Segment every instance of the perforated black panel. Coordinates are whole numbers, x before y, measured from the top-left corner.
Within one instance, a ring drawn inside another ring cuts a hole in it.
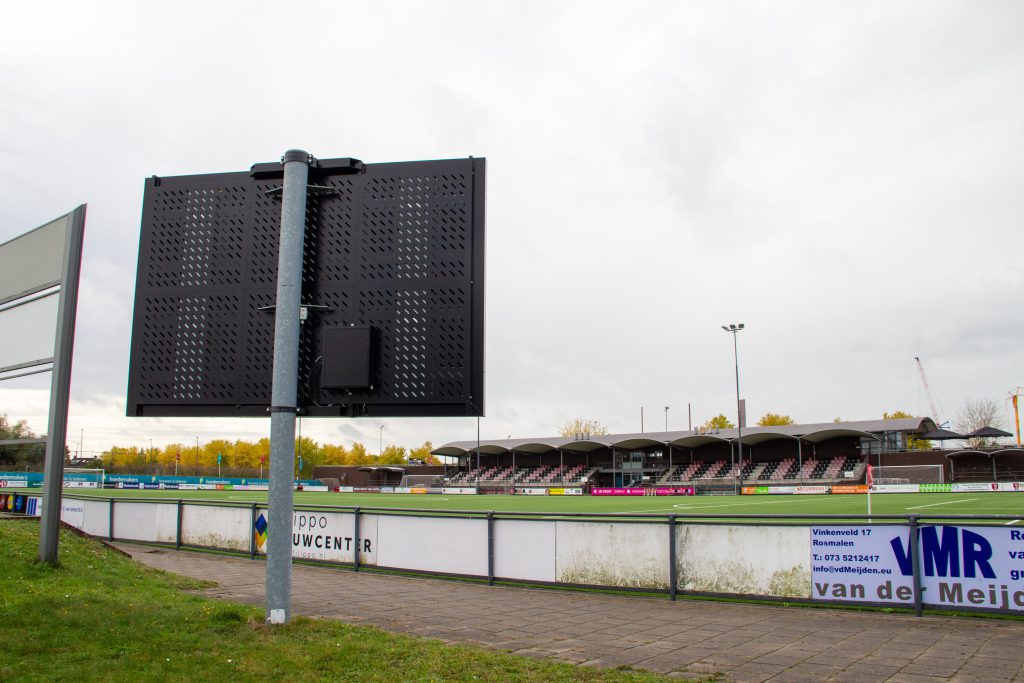
[[[371,164],[355,175],[319,175],[311,168],[310,183],[332,189],[308,195],[302,304],[314,306],[303,324],[300,348],[299,403],[307,415],[442,416],[483,414],[483,313],[484,159]],[[128,415],[165,416],[234,415],[265,416],[271,393],[274,313],[263,309],[275,303],[280,202],[271,191],[281,186],[281,179],[255,179],[246,172],[148,179],[144,203],[128,396]],[[321,387],[325,328],[364,324],[373,328],[372,389],[332,390]]]

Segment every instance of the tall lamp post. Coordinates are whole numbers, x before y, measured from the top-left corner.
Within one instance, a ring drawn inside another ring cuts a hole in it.
[[[737,484],[737,490],[742,484],[742,470],[743,466],[742,453],[742,422],[743,424],[739,384],[738,361],[738,347],[737,336],[738,332],[744,329],[744,323],[737,324],[722,325],[723,330],[732,334],[734,339],[734,352],[735,372],[737,411],[737,426],[738,430],[737,445],[737,449],[739,465],[739,480]]]

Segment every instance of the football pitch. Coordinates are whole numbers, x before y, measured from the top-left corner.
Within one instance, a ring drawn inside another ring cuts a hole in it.
[[[867,495],[840,495],[666,496],[633,497],[571,496],[399,494],[311,492],[297,491],[294,500],[295,506],[358,506],[367,510],[376,508],[541,514],[586,513],[598,515],[626,515],[631,514],[676,515],[681,518],[690,515],[756,515],[760,516],[789,515],[867,515]],[[877,515],[918,515],[924,518],[937,518],[947,515],[1024,515],[1024,493],[962,493],[876,494],[871,496],[872,514]],[[118,500],[176,500],[242,504],[267,503],[267,491],[102,490],[85,492],[64,490],[67,498],[114,498]],[[1004,520],[995,523],[1024,525],[1022,521]]]

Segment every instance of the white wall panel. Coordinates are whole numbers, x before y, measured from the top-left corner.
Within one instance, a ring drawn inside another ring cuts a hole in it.
[[[713,525],[680,525],[677,529],[677,555],[679,590],[793,597],[811,597],[810,547],[810,533],[808,527],[768,527]]]
[[[382,566],[427,571],[487,576],[487,524],[485,519],[461,519],[379,515],[378,520],[378,563]]]
[[[556,530],[554,522],[546,521],[496,520],[494,524],[495,546],[495,575],[501,577],[550,582],[557,581],[556,564]]]
[[[109,502],[105,500],[80,500],[84,509],[82,531],[88,534],[105,538],[108,537],[109,527]]]
[[[663,524],[580,522],[557,521],[557,574],[559,582],[628,587],[668,588],[669,582],[668,526]]]
[[[119,540],[131,540],[153,542],[157,540],[157,505],[149,503],[127,503],[117,502],[114,508],[114,537]]]
[[[206,547],[248,551],[250,546],[251,522],[251,510],[247,508],[224,508],[202,505],[185,505],[182,510],[182,544]]]

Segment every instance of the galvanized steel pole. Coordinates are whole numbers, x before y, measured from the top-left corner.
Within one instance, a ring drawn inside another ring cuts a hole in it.
[[[266,620],[272,624],[286,623],[290,620],[292,566],[291,547],[294,486],[294,457],[297,405],[297,383],[300,327],[301,285],[307,182],[311,156],[303,150],[289,150],[283,155],[284,174],[276,303],[271,417],[266,578]]]

